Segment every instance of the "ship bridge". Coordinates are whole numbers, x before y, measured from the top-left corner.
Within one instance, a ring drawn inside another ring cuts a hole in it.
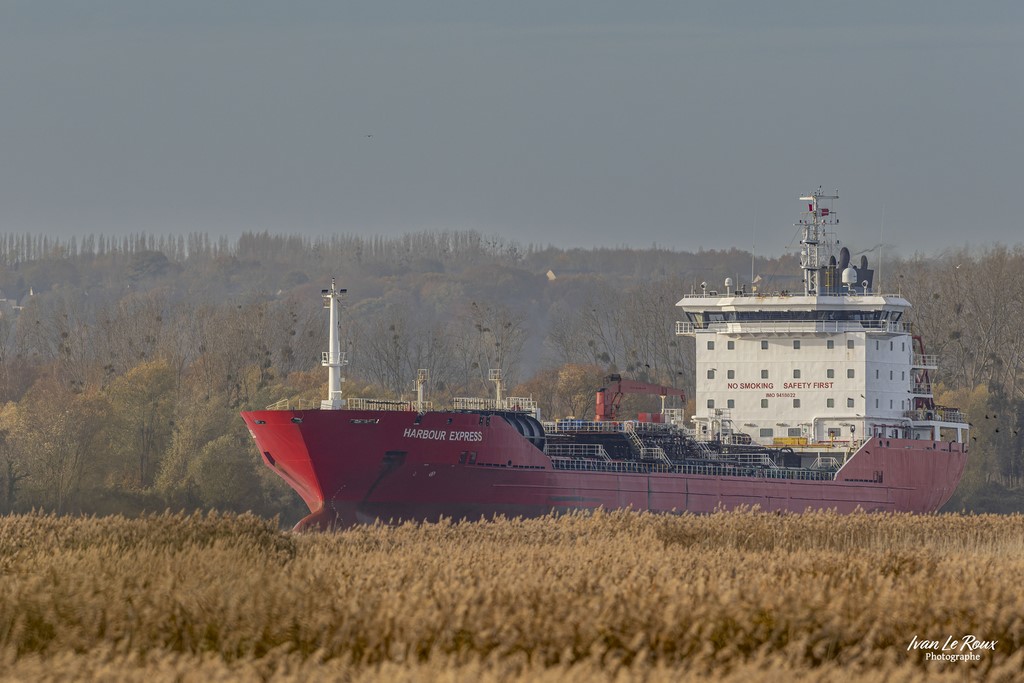
[[[966,440],[967,423],[959,411],[934,405],[930,373],[937,367],[937,359],[924,353],[923,345],[905,319],[912,304],[900,294],[884,294],[875,290],[874,273],[863,256],[855,268],[845,247],[832,255],[822,245],[839,245],[824,229],[837,222],[835,210],[823,203],[837,196],[818,193],[806,197],[808,211],[797,225],[803,230],[801,266],[804,272],[801,291],[764,293],[752,284],[738,287],[727,277],[721,290],[709,289],[706,283],[677,303],[685,319],[676,322],[676,334],[695,338],[696,375],[694,424],[699,437],[712,439],[727,434],[748,434],[757,444],[815,448],[852,448],[872,436],[962,442]]]

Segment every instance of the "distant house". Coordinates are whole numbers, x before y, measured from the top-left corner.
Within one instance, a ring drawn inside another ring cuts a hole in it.
[[[30,298],[34,296],[34,292],[32,288],[30,288],[29,293],[23,297],[20,302],[13,299],[0,298],[0,312],[3,312],[5,306],[9,305],[11,310],[11,315],[20,311],[29,303]],[[3,293],[0,291],[0,297],[3,297]]]

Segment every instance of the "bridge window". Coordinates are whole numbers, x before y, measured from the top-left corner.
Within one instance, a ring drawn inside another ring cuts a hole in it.
[[[759,432],[759,436],[763,438],[770,438],[774,436],[773,428],[760,428]]]
[[[797,427],[789,427],[787,434],[790,437],[801,437],[801,428]]]
[[[795,349],[799,349],[801,348],[801,344],[800,340],[793,340],[793,348]]]
[[[730,350],[734,350],[735,348],[735,341],[731,340],[727,340],[727,349]]]
[[[826,348],[830,350],[835,348],[834,347],[834,340],[830,339],[826,341]]]
[[[766,340],[762,340],[761,343],[761,349],[763,350],[767,350],[768,348],[768,341]]]
[[[847,348],[850,349],[854,349],[854,340],[852,339],[848,339],[847,342]]]

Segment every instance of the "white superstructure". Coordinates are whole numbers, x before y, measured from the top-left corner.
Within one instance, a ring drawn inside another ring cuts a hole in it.
[[[831,230],[839,221],[833,204],[838,194],[825,195],[820,190],[801,199],[808,206],[797,225],[802,229],[802,291],[765,293],[735,289],[728,278],[721,293],[702,286],[700,294],[688,295],[678,302],[687,319],[677,323],[677,334],[696,338],[696,407],[694,422],[699,438],[713,439],[743,433],[760,444],[847,448],[871,436],[963,442],[967,427],[960,412],[935,406],[928,372],[937,366],[936,358],[924,355],[920,341],[912,335],[905,317],[911,305],[903,296],[875,292],[874,274],[863,257],[859,269],[850,264],[849,251],[839,245]]]

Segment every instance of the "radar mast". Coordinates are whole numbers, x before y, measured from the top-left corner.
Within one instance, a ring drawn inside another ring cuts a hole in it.
[[[825,265],[824,260],[832,253],[831,244],[824,245],[827,236],[838,222],[838,216],[833,204],[838,198],[838,189],[831,194],[825,194],[820,186],[815,192],[799,199],[807,203],[807,210],[801,213],[801,217],[796,225],[802,229],[801,267],[804,272],[804,293],[808,295],[816,295],[821,293],[820,273]]]

